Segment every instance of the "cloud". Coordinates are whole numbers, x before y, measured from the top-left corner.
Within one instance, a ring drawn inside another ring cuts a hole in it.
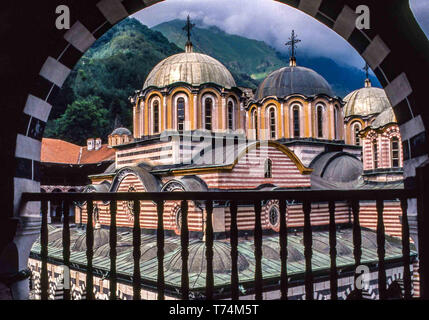
[[[410,0],[410,6],[414,14],[416,19],[425,33],[428,38],[429,36],[429,2],[420,0]]]
[[[306,14],[296,9],[278,2],[270,0],[168,0],[152,6],[135,14],[134,17],[138,18],[141,22],[151,27],[160,23],[174,19],[185,19],[189,13],[193,19],[202,20],[204,24],[216,26],[228,33],[263,41],[281,52],[289,52],[283,44],[287,41],[293,28],[302,41],[298,47],[298,60],[300,53],[312,57],[328,57],[341,64],[362,68],[364,61],[351,45],[329,28]],[[429,9],[427,4],[423,5],[421,0],[414,0],[415,3],[419,2],[419,10],[428,13]]]

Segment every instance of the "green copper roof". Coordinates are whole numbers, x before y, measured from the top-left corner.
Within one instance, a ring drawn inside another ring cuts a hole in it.
[[[189,286],[192,291],[203,291],[206,283],[205,262],[205,247],[203,241],[191,239],[189,244],[190,252],[189,259],[190,263]],[[281,265],[279,253],[279,237],[275,236],[263,236],[263,254],[262,263],[263,279],[277,283],[280,278]],[[156,284],[158,263],[157,258],[152,249],[156,248],[156,236],[142,235],[142,257],[140,261],[141,273],[143,284]],[[288,277],[303,278],[305,271],[305,265],[303,239],[303,233],[289,233],[288,238],[288,247],[289,259],[287,265]],[[326,230],[318,232],[313,232],[313,246],[312,267],[315,274],[328,274],[330,266],[329,243],[329,234]],[[166,237],[166,251],[164,259],[165,277],[166,285],[177,289],[181,288],[181,268],[167,267],[172,263],[176,263],[177,258],[180,254],[180,237]],[[241,284],[252,286],[254,279],[255,261],[253,240],[240,240],[238,245],[239,259],[239,280]],[[225,265],[225,271],[214,267],[214,285],[219,289],[230,285],[230,250],[229,241],[223,241],[215,241],[214,248],[214,259],[225,259],[229,262],[214,261],[215,266]],[[133,276],[132,241],[132,233],[118,234],[118,243],[122,244],[117,256],[117,272],[123,279],[129,279]],[[337,230],[337,268],[354,267],[352,230],[348,229]],[[362,264],[376,263],[378,259],[376,237],[376,232],[362,227]],[[386,235],[385,256],[386,262],[402,258],[402,251],[401,240]],[[108,251],[95,249],[93,264],[95,269],[104,273],[110,269],[110,262]],[[48,256],[51,261],[61,264],[62,258],[62,247],[50,245],[48,247]],[[71,251],[70,262],[84,267],[87,261],[86,256],[86,251]],[[32,256],[38,258],[40,254],[40,242],[36,241],[31,251]],[[71,229],[72,245],[74,241],[85,233],[80,230]],[[416,256],[416,251],[411,251],[411,257]],[[142,258],[146,251],[146,258]],[[102,252],[98,256],[97,252]]]

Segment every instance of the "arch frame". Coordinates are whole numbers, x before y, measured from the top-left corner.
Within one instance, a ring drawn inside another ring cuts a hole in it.
[[[28,3],[25,12],[6,11],[6,25],[13,25],[13,21],[19,21],[20,27],[5,36],[11,40],[5,50],[6,56],[12,57],[12,63],[7,62],[14,75],[27,75],[23,77],[11,77],[6,86],[5,91],[11,88],[10,93],[6,95],[7,105],[17,107],[9,115],[12,124],[21,123],[10,132],[6,128],[1,128],[5,143],[4,147],[5,153],[2,157],[5,172],[14,172],[5,178],[5,199],[2,217],[4,228],[16,231],[26,236],[37,235],[38,231],[31,232],[13,222],[16,218],[37,217],[41,207],[36,204],[21,205],[21,196],[23,192],[38,192],[40,188],[40,178],[39,173],[41,140],[52,105],[52,97],[62,86],[72,68],[84,52],[103,34],[121,20],[139,10],[157,3],[162,0],[145,1],[91,0],[83,2],[70,3],[73,14],[70,30],[57,30],[50,24],[55,7],[62,2]],[[429,117],[423,106],[426,99],[426,82],[429,72],[429,62],[420,58],[429,54],[429,43],[414,18],[406,1],[372,2],[368,0],[363,0],[358,4],[367,4],[371,9],[373,27],[369,31],[356,29],[350,18],[356,16],[354,9],[357,4],[356,0],[339,0],[334,2],[326,0],[282,0],[282,2],[306,13],[331,28],[346,40],[365,58],[385,89],[397,117],[404,145],[404,161],[406,185],[416,185],[416,169],[428,160],[429,142],[428,135]],[[417,214],[416,202],[409,202],[409,212]],[[39,50],[20,50],[25,45]],[[20,267],[25,266],[25,258],[17,263]],[[21,251],[25,247],[16,242]],[[410,49],[404,54],[403,46]],[[409,62],[405,65],[400,63],[405,60]],[[29,60],[35,62],[30,67]],[[0,249],[4,248],[6,244],[1,244]]]

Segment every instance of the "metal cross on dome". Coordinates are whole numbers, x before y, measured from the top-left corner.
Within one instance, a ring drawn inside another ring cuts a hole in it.
[[[295,30],[292,30],[291,37],[288,39],[291,40],[284,44],[291,47],[291,58],[293,59],[295,58],[295,54],[296,44],[302,41],[299,39],[298,38],[294,31]]]
[[[369,67],[368,63],[366,63],[363,69],[364,71],[365,69],[366,75],[367,80],[369,77]]]
[[[187,19],[187,21],[185,26],[182,29],[188,32],[187,33],[188,42],[190,42],[191,32],[192,28],[195,27],[195,24],[191,23],[190,17],[188,14]]]

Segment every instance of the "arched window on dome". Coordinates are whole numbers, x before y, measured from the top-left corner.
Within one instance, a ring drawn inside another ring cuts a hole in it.
[[[254,139],[257,140],[258,140],[258,119],[257,108],[254,108],[252,112],[252,128],[254,131]]]
[[[292,110],[293,122],[293,137],[295,138],[300,137],[300,110],[299,106],[294,106]]]
[[[228,103],[228,109],[227,107],[228,117],[228,129],[230,130],[234,130],[234,105],[233,101],[230,100]]]
[[[361,125],[359,123],[355,123],[353,126],[353,133],[352,131],[354,141],[352,142],[356,145],[360,145],[360,136],[359,132],[361,131]]]
[[[204,102],[205,122],[205,129],[208,130],[212,130],[212,114],[213,102],[212,98],[206,98]]]
[[[177,100],[177,106],[176,110],[177,120],[177,130],[180,132],[178,133],[183,133],[184,128],[185,116],[185,100],[183,97],[179,97]]]
[[[159,113],[159,102],[158,100],[154,100],[152,104],[153,116],[153,134],[155,134],[159,133],[159,118],[160,120]]]
[[[272,178],[272,160],[267,158],[264,164],[264,178]]]
[[[323,107],[322,105],[318,105],[316,110],[317,124],[317,137],[319,138],[323,138]]]
[[[400,157],[399,143],[399,139],[397,137],[393,137],[391,140],[391,159],[392,167],[394,168],[398,168],[400,165],[399,157]]]
[[[270,135],[270,139],[276,139],[277,135],[276,116],[276,108],[273,106],[272,106],[268,108],[268,126]]]
[[[335,106],[334,109],[334,139],[338,140],[339,138],[338,132],[339,116],[339,110],[337,106]]]
[[[378,145],[377,140],[374,140],[372,144],[373,150],[373,167],[374,169],[378,169],[379,165],[378,149]]]

